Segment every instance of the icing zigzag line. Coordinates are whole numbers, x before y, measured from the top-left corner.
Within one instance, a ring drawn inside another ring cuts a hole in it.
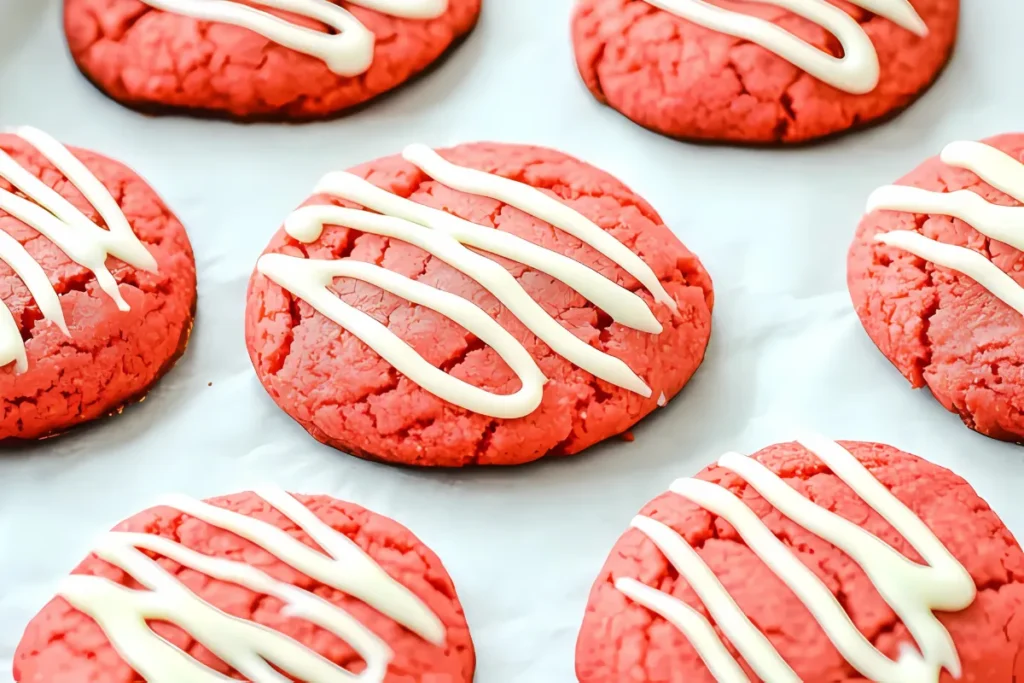
[[[892,185],[877,189],[869,198],[867,211],[884,210],[902,211],[920,214],[943,215],[960,219],[985,236],[1024,251],[1024,206],[993,205],[980,195],[969,190],[942,193],[901,185]],[[877,235],[876,241],[910,252],[921,258],[969,276],[1014,310],[1024,316],[1024,288],[980,253],[965,247],[943,244],[915,231],[897,230]],[[952,167],[969,170],[994,187],[1024,204],[1024,165],[1000,150],[979,142],[953,142],[942,151],[941,160]]]
[[[834,35],[843,47],[843,57],[837,58],[820,50],[778,25],[762,19],[722,8],[703,0],[645,0],[650,4],[707,28],[753,42],[778,55],[801,69],[835,88],[855,94],[863,94],[873,91],[878,84],[880,69],[877,52],[869,36],[855,19],[839,8],[823,0],[752,0],[760,3],[778,6],[813,22]],[[928,35],[927,26],[908,0],[848,0],[853,4],[879,16],[884,17],[919,36]]]
[[[357,76],[367,71],[372,63],[376,37],[356,17],[339,5],[328,0],[251,0],[251,2],[279,12],[287,12],[318,21],[334,30],[334,34],[298,25],[269,11],[261,10],[234,0],[141,0],[154,8],[202,20],[238,26],[255,32],[285,47],[320,59],[336,74],[350,77]],[[413,19],[430,19],[439,17],[446,11],[448,0],[349,0],[353,4],[394,16]]]
[[[444,400],[481,414],[508,419],[526,416],[539,406],[546,378],[524,346],[472,302],[373,265],[347,259],[330,261],[306,259],[279,254],[266,254],[258,261],[257,270],[359,338],[411,380]],[[360,204],[370,211],[329,205],[310,205],[296,210],[285,222],[287,233],[305,244],[318,240],[325,225],[340,225],[364,232],[398,239],[417,246],[478,282],[555,352],[596,377],[648,398],[653,390],[623,362],[581,340],[548,315],[505,268],[476,249],[514,260],[556,278],[574,289],[623,326],[657,335],[663,328],[643,299],[580,263],[511,234],[483,226],[397,196],[349,173],[331,173],[322,180],[316,191]],[[523,388],[511,395],[498,395],[481,390],[430,365],[411,347],[370,316],[345,304],[328,289],[335,277],[355,277],[446,315],[492,347],[520,378]],[[495,199],[547,222],[588,244],[636,278],[654,299],[674,311],[677,306],[650,267],[619,241],[570,207],[531,186],[499,176],[452,164],[426,146],[412,145],[402,155],[430,177],[454,189]]]
[[[312,592],[278,580],[246,563],[203,555],[162,536],[143,533],[112,532],[103,537],[94,551],[97,556],[127,573],[142,585],[145,590],[132,590],[98,575],[73,575],[65,579],[57,592],[73,606],[95,620],[123,659],[148,681],[171,683],[220,683],[232,680],[220,675],[152,631],[148,621],[165,621],[180,627],[217,657],[250,679],[262,683],[289,683],[274,667],[301,680],[329,683],[381,683],[395,654],[383,640],[343,609]],[[183,496],[170,496],[163,503],[198,520],[241,536],[317,582],[361,600],[434,645],[443,646],[446,636],[444,624],[413,592],[390,577],[384,569],[347,536],[332,529],[292,495],[275,488],[263,488],[255,493],[309,535],[325,552],[316,551],[278,527],[229,510]],[[237,584],[257,593],[275,597],[285,605],[284,613],[313,623],[350,644],[366,664],[360,675],[348,672],[282,632],[227,614],[202,599],[142,551],[148,551],[212,578]]]
[[[876,480],[856,458],[837,443],[816,436],[799,441],[910,543],[927,564],[913,563],[882,540],[836,514],[813,503],[756,460],[732,452],[721,457],[717,465],[736,474],[782,514],[842,551],[861,567],[910,632],[919,647],[906,646],[896,662],[883,655],[860,632],[826,585],[788,549],[740,498],[716,484],[698,479],[679,479],[670,489],[732,525],[746,545],[782,580],[810,612],[843,657],[866,678],[881,683],[937,683],[943,668],[960,677],[960,659],[950,636],[933,611],[961,611],[973,603],[977,591],[972,577],[912,511]],[[651,539],[696,593],[725,636],[760,679],[777,683],[802,683],[797,675],[739,607],[710,568],[682,536],[658,520],[639,515],[631,525]],[[720,683],[750,683],[748,678],[705,617],[682,601],[629,577],[619,577],[614,584],[619,591],[669,621],[684,634]]]
[[[118,204],[99,180],[63,145],[48,135],[34,128],[24,127],[14,130],[15,134],[30,144],[74,185],[102,217],[106,230],[94,223],[72,204],[19,164],[4,151],[0,149],[0,178],[7,181],[25,197],[0,188],[0,210],[21,221],[48,238],[73,261],[92,271],[101,289],[125,312],[130,308],[119,292],[117,282],[106,266],[107,256],[114,256],[136,268],[152,272],[157,271],[157,262],[134,233]],[[8,264],[27,286],[44,319],[54,324],[66,335],[70,336],[56,291],[41,267],[16,239],[0,229],[0,259]],[[5,304],[0,300],[0,368],[14,362],[16,372],[25,372],[28,367],[26,348],[15,319]]]

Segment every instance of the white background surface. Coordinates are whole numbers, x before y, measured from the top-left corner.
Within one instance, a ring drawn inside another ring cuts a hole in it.
[[[0,454],[0,682],[10,679],[11,658],[26,623],[53,594],[56,582],[86,555],[92,538],[172,489],[203,498],[270,481],[294,491],[329,494],[367,506],[406,525],[441,556],[457,585],[478,648],[478,683],[560,683],[573,680],[573,649],[589,589],[606,555],[635,512],[679,475],[691,475],[727,449],[749,452],[809,429],[837,438],[885,441],[951,468],[972,482],[1015,532],[1024,538],[1024,450],[971,433],[924,392],[914,392],[867,339],[850,305],[845,284],[845,254],[869,191],[902,175],[950,141],[1024,129],[1023,4],[1018,0],[967,0],[957,52],[947,72],[924,98],[894,122],[817,147],[772,151],[689,145],[658,137],[597,104],[579,82],[570,52],[568,0],[487,0],[481,23],[465,44],[438,70],[388,99],[340,121],[300,126],[244,125],[138,115],[104,98],[81,78],[64,49],[58,0],[0,0],[0,125],[32,124],[70,143],[121,159],[149,180],[186,225],[197,255],[200,293],[198,319],[187,354],[144,402],[111,420],[20,452]],[[580,457],[511,470],[424,473],[364,462],[318,445],[269,400],[251,369],[243,341],[244,293],[255,260],[288,211],[306,197],[321,174],[391,153],[414,140],[438,146],[483,139],[554,146],[614,173],[648,200],[711,272],[717,293],[713,333],[706,361],[682,395],[635,430],[636,442],[611,441]]]

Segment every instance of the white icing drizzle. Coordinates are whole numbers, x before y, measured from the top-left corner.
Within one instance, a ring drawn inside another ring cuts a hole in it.
[[[120,207],[100,181],[63,145],[42,131],[27,126],[12,131],[34,147],[74,185],[102,217],[106,230],[94,223],[71,203],[18,163],[4,151],[0,149],[0,178],[7,180],[21,195],[0,188],[0,210],[24,223],[49,239],[74,262],[92,271],[100,287],[123,312],[130,309],[119,292],[117,282],[106,266],[107,256],[114,256],[136,268],[152,272],[157,270],[157,263],[133,232]],[[0,259],[7,263],[27,286],[44,319],[54,324],[66,335],[70,336],[57,293],[39,264],[13,237],[0,229]],[[28,364],[25,346],[18,327],[9,309],[0,301],[0,368],[14,361],[16,373],[26,372]]]
[[[333,34],[301,26],[274,14],[233,0],[141,0],[154,8],[206,21],[235,25],[255,32],[283,46],[321,60],[336,74],[349,77],[357,76],[367,71],[372,63],[376,37],[356,17],[339,5],[329,0],[250,0],[254,4],[319,21],[334,30]],[[448,0],[350,0],[351,4],[357,5],[396,17],[427,20],[439,17],[447,10]]]
[[[540,403],[546,379],[522,344],[471,302],[380,268],[349,260],[319,261],[269,253],[259,260],[257,270],[351,332],[418,385],[449,402],[490,417],[515,418],[532,413]],[[316,191],[348,200],[380,213],[328,205],[312,205],[300,208],[285,220],[287,234],[307,244],[318,239],[325,224],[342,225],[367,233],[399,239],[423,249],[480,283],[552,350],[597,377],[647,398],[653,391],[626,364],[579,339],[563,327],[534,301],[503,266],[467,246],[505,257],[552,276],[576,290],[621,325],[657,335],[663,328],[643,299],[578,262],[513,235],[479,225],[395,195],[349,173],[328,173]],[[493,395],[438,370],[372,317],[345,304],[328,289],[334,277],[355,277],[446,315],[492,347],[520,377],[523,387],[512,396]],[[435,180],[459,190],[498,199],[577,237],[632,274],[656,299],[675,309],[676,305],[648,265],[602,229],[571,208],[522,183],[452,164],[427,147],[413,144],[402,155]]]
[[[973,191],[935,192],[910,186],[892,185],[877,189],[869,198],[867,211],[888,210],[955,217],[970,225],[983,235],[1024,251],[1024,206],[1008,206],[992,204]],[[915,231],[897,230],[875,236],[876,240],[904,250],[926,260],[969,276],[1017,312],[1024,316],[1024,288],[980,253],[965,247],[943,244]],[[980,142],[953,142],[942,151],[941,160],[951,166],[971,171],[989,184],[1020,202],[1024,202],[1024,165],[1004,152]]]
[[[413,144],[404,150],[403,157],[430,177],[454,189],[495,199],[545,221],[584,242],[624,269],[641,283],[657,301],[675,310],[676,304],[664,289],[656,275],[640,258],[612,236],[575,210],[532,186],[478,170],[459,166],[447,161],[433,150],[423,144]]]
[[[740,498],[718,485],[698,479],[679,479],[670,489],[731,524],[749,547],[790,589],[807,608],[843,657],[866,678],[881,683],[937,683],[943,668],[958,678],[962,670],[955,644],[933,611],[962,611],[974,601],[977,592],[973,579],[919,518],[886,489],[853,455],[837,444],[821,437],[808,437],[798,442],[826,463],[829,469],[908,541],[927,564],[914,563],[879,538],[804,497],[756,460],[734,453],[723,455],[717,465],[735,473],[785,516],[847,554],[861,568],[906,627],[918,645],[905,644],[896,662],[883,655],[862,635],[825,584],[793,554]],[[738,606],[708,566],[682,536],[657,520],[640,516],[632,524],[654,542],[700,598],[715,623],[761,680],[783,683],[801,683],[797,675]],[[629,578],[619,578],[614,585],[625,595],[671,622],[686,636],[714,676],[722,683],[745,683],[749,681],[706,618],[680,600]]]
[[[161,536],[113,531],[101,540],[94,552],[100,558],[128,573],[147,590],[132,590],[98,576],[73,575],[64,579],[58,592],[73,606],[95,620],[123,659],[150,683],[219,682],[233,680],[208,668],[153,632],[147,623],[150,619],[174,624],[254,683],[286,683],[290,680],[273,669],[271,665],[300,680],[328,683],[382,683],[394,654],[387,644],[343,609],[309,591],[275,579],[258,569],[240,562],[203,555]],[[183,496],[171,496],[163,503],[201,521],[243,537],[312,579],[364,602],[434,645],[445,644],[445,626],[419,598],[392,578],[350,538],[332,529],[295,498],[277,488],[260,489],[256,493],[305,532],[327,553],[316,551],[274,525]],[[228,614],[204,601],[142,551],[147,550],[210,577],[240,585],[253,591],[275,597],[285,604],[284,614],[314,623],[349,643],[367,666],[359,675],[348,672],[283,633]]]
[[[778,25],[768,21],[713,5],[705,0],[645,0],[650,4],[707,28],[753,42],[776,54],[818,79],[838,89],[854,94],[864,94],[873,91],[879,82],[880,68],[877,52],[869,36],[853,17],[825,0],[751,0],[756,2],[778,6],[817,24],[835,36],[843,47],[843,57],[837,58],[809,44]],[[919,36],[927,35],[928,27],[908,0],[849,0],[853,4],[882,17]]]
[[[430,387],[431,392],[448,402],[472,404],[477,411],[494,417],[513,418],[531,413],[539,406],[546,378],[524,347],[509,333],[479,308],[463,298],[420,283],[375,265],[348,259],[332,261],[301,259],[280,254],[268,254],[259,261],[260,272],[287,289],[369,345],[400,372]],[[350,277],[368,282],[413,302],[440,312],[474,333],[497,352],[522,381],[522,388],[512,395],[496,395],[455,378],[430,364],[401,339],[372,317],[338,299],[328,288],[336,277]]]

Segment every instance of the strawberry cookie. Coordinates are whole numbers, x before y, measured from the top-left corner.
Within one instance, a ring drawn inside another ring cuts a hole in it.
[[[454,586],[437,556],[400,524],[359,507],[324,496],[293,496],[280,490],[268,489],[200,501],[183,496],[169,496],[164,504],[130,518],[99,539],[92,554],[59,584],[58,595],[30,622],[14,657],[15,683],[128,683],[132,681],[359,681],[383,683],[471,683],[475,665],[473,645]]]
[[[588,88],[599,99],[645,127],[676,138],[739,143],[784,144],[806,142],[883,120],[908,106],[930,86],[949,59],[957,34],[959,0],[625,0],[578,0],[571,26],[577,65]]]
[[[965,481],[945,469],[886,445],[856,442],[837,443],[815,437],[767,448],[750,457],[729,452],[694,478],[676,480],[669,491],[647,505],[616,544],[591,593],[577,646],[576,667],[579,683],[652,683],[672,680],[695,683],[915,681],[919,683],[1014,683],[1024,676],[1024,552],[998,517]]]
[[[1008,134],[978,142],[956,141],[893,185],[880,188],[872,194],[848,256],[848,284],[857,313],[872,340],[915,388],[927,386],[944,407],[960,416],[968,427],[996,439],[1024,442],[1024,287],[1024,134]]]
[[[21,128],[11,133],[0,133],[0,443],[42,438],[116,411],[129,402],[140,399],[183,352],[190,333],[196,300],[195,264],[189,240],[181,224],[141,178],[121,164],[91,152],[67,148],[38,129]]]
[[[106,94],[126,106],[149,112],[182,112],[245,120],[301,121],[331,117],[370,100],[415,77],[441,58],[476,25],[482,0],[195,0],[64,0],[64,25],[71,54],[85,76]]]
[[[701,363],[710,334],[712,289],[707,273],[646,202],[611,176],[560,152],[528,146],[478,142],[438,151],[412,144],[403,153],[325,176],[307,203],[290,215],[259,261],[249,285],[245,338],[257,375],[272,398],[318,440],[362,457],[422,466],[509,465],[574,453],[627,429],[678,393]]]

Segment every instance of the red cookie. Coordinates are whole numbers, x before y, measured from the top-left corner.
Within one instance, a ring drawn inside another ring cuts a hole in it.
[[[839,444],[816,438],[768,447],[750,458],[732,453],[648,504],[615,546],[591,592],[577,647],[576,666],[579,683],[618,683],[792,680],[836,683],[875,680],[980,683],[1013,683],[1024,675],[1024,553],[998,517],[965,481],[947,470],[886,445],[857,442]],[[887,509],[888,523],[877,510]]]
[[[241,680],[271,680],[271,666],[299,681],[340,680],[345,671],[385,683],[470,683],[476,661],[470,635],[455,589],[438,557],[402,525],[360,507],[325,496],[296,496],[273,489],[225,496],[203,503],[179,495],[123,522],[97,542],[96,550],[60,586],[57,596],[29,624],[14,657],[15,683],[129,683],[140,680],[190,681],[216,673]]]
[[[117,162],[88,151],[66,148],[36,129],[20,129],[14,134],[0,134],[0,442],[41,438],[122,409],[125,404],[140,399],[184,351],[190,333],[196,299],[195,260],[184,228],[151,188],[131,170]]]
[[[476,142],[440,152],[413,144],[403,154],[363,164],[348,174],[331,173],[272,240],[249,285],[245,335],[256,373],[273,399],[319,441],[362,457],[420,466],[512,465],[548,456],[573,454],[627,429],[679,391],[701,363],[710,333],[712,286],[707,273],[646,202],[611,176],[559,152],[528,146]]]
[[[878,190],[869,202],[869,212],[860,223],[848,256],[848,283],[855,308],[871,339],[916,389],[925,386],[949,410],[958,414],[967,426],[990,437],[1017,442],[1024,440],[1024,380],[1020,362],[1024,355],[1024,290],[1022,224],[1024,185],[1015,176],[1024,172],[1024,134],[993,137],[980,143],[954,143],[892,186]],[[990,215],[993,211],[1007,222],[1006,234],[992,231]]]
[[[480,12],[482,0],[401,0],[390,12],[402,12],[403,16],[388,14],[380,0],[352,0],[329,7],[319,0],[293,0],[295,14],[275,9],[265,0],[65,0],[64,23],[71,54],[85,76],[106,94],[128,107],[152,113],[183,112],[244,120],[312,120],[333,116],[366,102],[406,82],[437,61],[473,28]]]
[[[956,39],[960,0],[909,0],[886,0],[880,5],[891,15],[890,19],[861,7],[863,1],[829,0],[824,10],[818,0],[798,0],[800,8],[820,18],[817,22],[779,7],[778,0],[751,2],[713,0],[713,8],[701,0],[579,0],[571,26],[577,64],[586,85],[597,98],[646,128],[677,138],[759,144],[805,142],[875,123],[904,109],[930,86],[947,62]],[[780,46],[798,54],[789,60],[779,56]],[[728,23],[729,33],[711,28],[714,21]],[[857,61],[837,62],[846,51]],[[753,24],[756,35],[743,35]],[[673,7],[673,13],[654,5]]]

